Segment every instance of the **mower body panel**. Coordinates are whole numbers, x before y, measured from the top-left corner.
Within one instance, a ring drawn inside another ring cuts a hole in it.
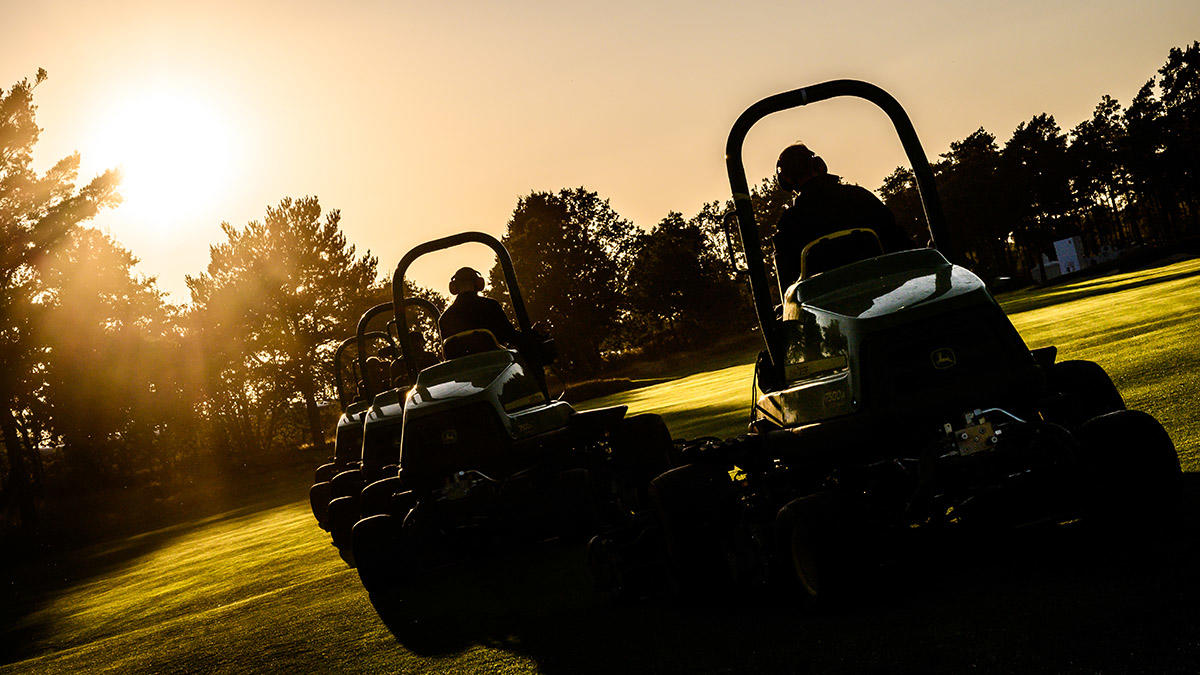
[[[912,408],[945,402],[955,407],[955,414],[976,404],[992,408],[997,401],[985,401],[997,391],[1027,384],[1033,377],[1034,361],[1023,341],[979,278],[964,268],[950,264],[941,254],[929,248],[888,254],[841,267],[793,284],[786,293],[781,324],[785,342],[784,387],[761,396],[756,407],[779,427],[800,426],[856,413],[893,411],[899,418],[912,414]],[[973,390],[983,390],[984,396],[973,396]]]

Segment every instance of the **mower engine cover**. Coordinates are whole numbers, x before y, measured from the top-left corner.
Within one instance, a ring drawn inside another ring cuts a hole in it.
[[[755,410],[781,427],[792,427],[885,407],[895,414],[946,407],[953,411],[990,406],[1010,398],[1011,390],[1027,383],[1036,367],[1028,349],[980,279],[964,268],[951,264],[935,249],[920,249],[892,253],[853,263],[797,282],[788,289],[783,307],[782,328],[786,343],[783,388],[762,395]]]
[[[416,491],[439,488],[447,478],[460,471],[478,471],[490,477],[499,479],[539,461],[547,448],[537,440],[567,433],[569,419],[576,414],[570,405],[561,401],[548,401],[519,355],[511,350],[495,350],[457,358],[425,369],[405,398],[400,464],[407,486]]]
[[[338,469],[344,469],[361,459],[364,420],[370,406],[368,402],[364,401],[350,405],[339,418],[336,428],[334,462]]]

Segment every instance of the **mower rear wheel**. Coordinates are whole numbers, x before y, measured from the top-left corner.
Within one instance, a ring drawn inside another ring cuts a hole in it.
[[[670,454],[674,451],[670,432],[661,417],[655,414],[641,414],[623,419],[612,434],[612,442],[615,458],[621,471],[639,485],[644,486],[671,466]]]
[[[844,594],[847,589],[848,577],[845,535],[845,519],[840,515],[835,494],[828,492],[820,492],[792,500],[779,511],[776,520],[777,539],[785,569],[790,570],[793,586],[803,601],[826,603]]]
[[[694,600],[732,587],[733,580],[726,553],[731,509],[735,506],[729,498],[729,476],[718,467],[700,464],[688,464],[663,473],[651,482],[649,490],[651,503],[655,508],[661,524],[667,552],[668,567],[677,592],[681,598]]]
[[[591,538],[587,546],[587,562],[594,589],[604,603],[608,604],[622,597],[625,589],[625,584],[620,563],[615,553],[612,541],[603,535],[596,535]]]
[[[1175,515],[1182,489],[1182,471],[1174,445],[1164,428],[1154,417],[1142,411],[1120,410],[1099,416],[1085,423],[1077,434],[1083,453],[1084,470],[1089,488],[1088,510],[1103,520],[1115,524],[1135,525],[1157,518],[1169,518]]]

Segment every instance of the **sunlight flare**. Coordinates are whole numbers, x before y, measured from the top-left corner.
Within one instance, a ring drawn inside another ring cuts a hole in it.
[[[160,89],[138,95],[124,97],[110,108],[97,126],[89,153],[110,166],[119,167],[123,176],[120,189],[124,201],[117,214],[148,234],[171,236],[178,227],[193,224],[198,215],[232,185],[236,166],[234,131],[226,115],[208,99],[196,91]]]

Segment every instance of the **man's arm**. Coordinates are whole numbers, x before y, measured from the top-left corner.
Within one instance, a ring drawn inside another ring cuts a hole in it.
[[[861,186],[856,186],[859,191],[859,196],[864,212],[869,214],[866,220],[879,236],[885,252],[893,252],[911,249],[915,247],[914,243],[907,233],[897,224],[894,215],[887,206],[872,193]]]
[[[491,331],[501,343],[516,346],[520,338],[520,334],[513,326],[499,303],[489,298],[483,298],[486,302],[488,314],[486,324]]]

